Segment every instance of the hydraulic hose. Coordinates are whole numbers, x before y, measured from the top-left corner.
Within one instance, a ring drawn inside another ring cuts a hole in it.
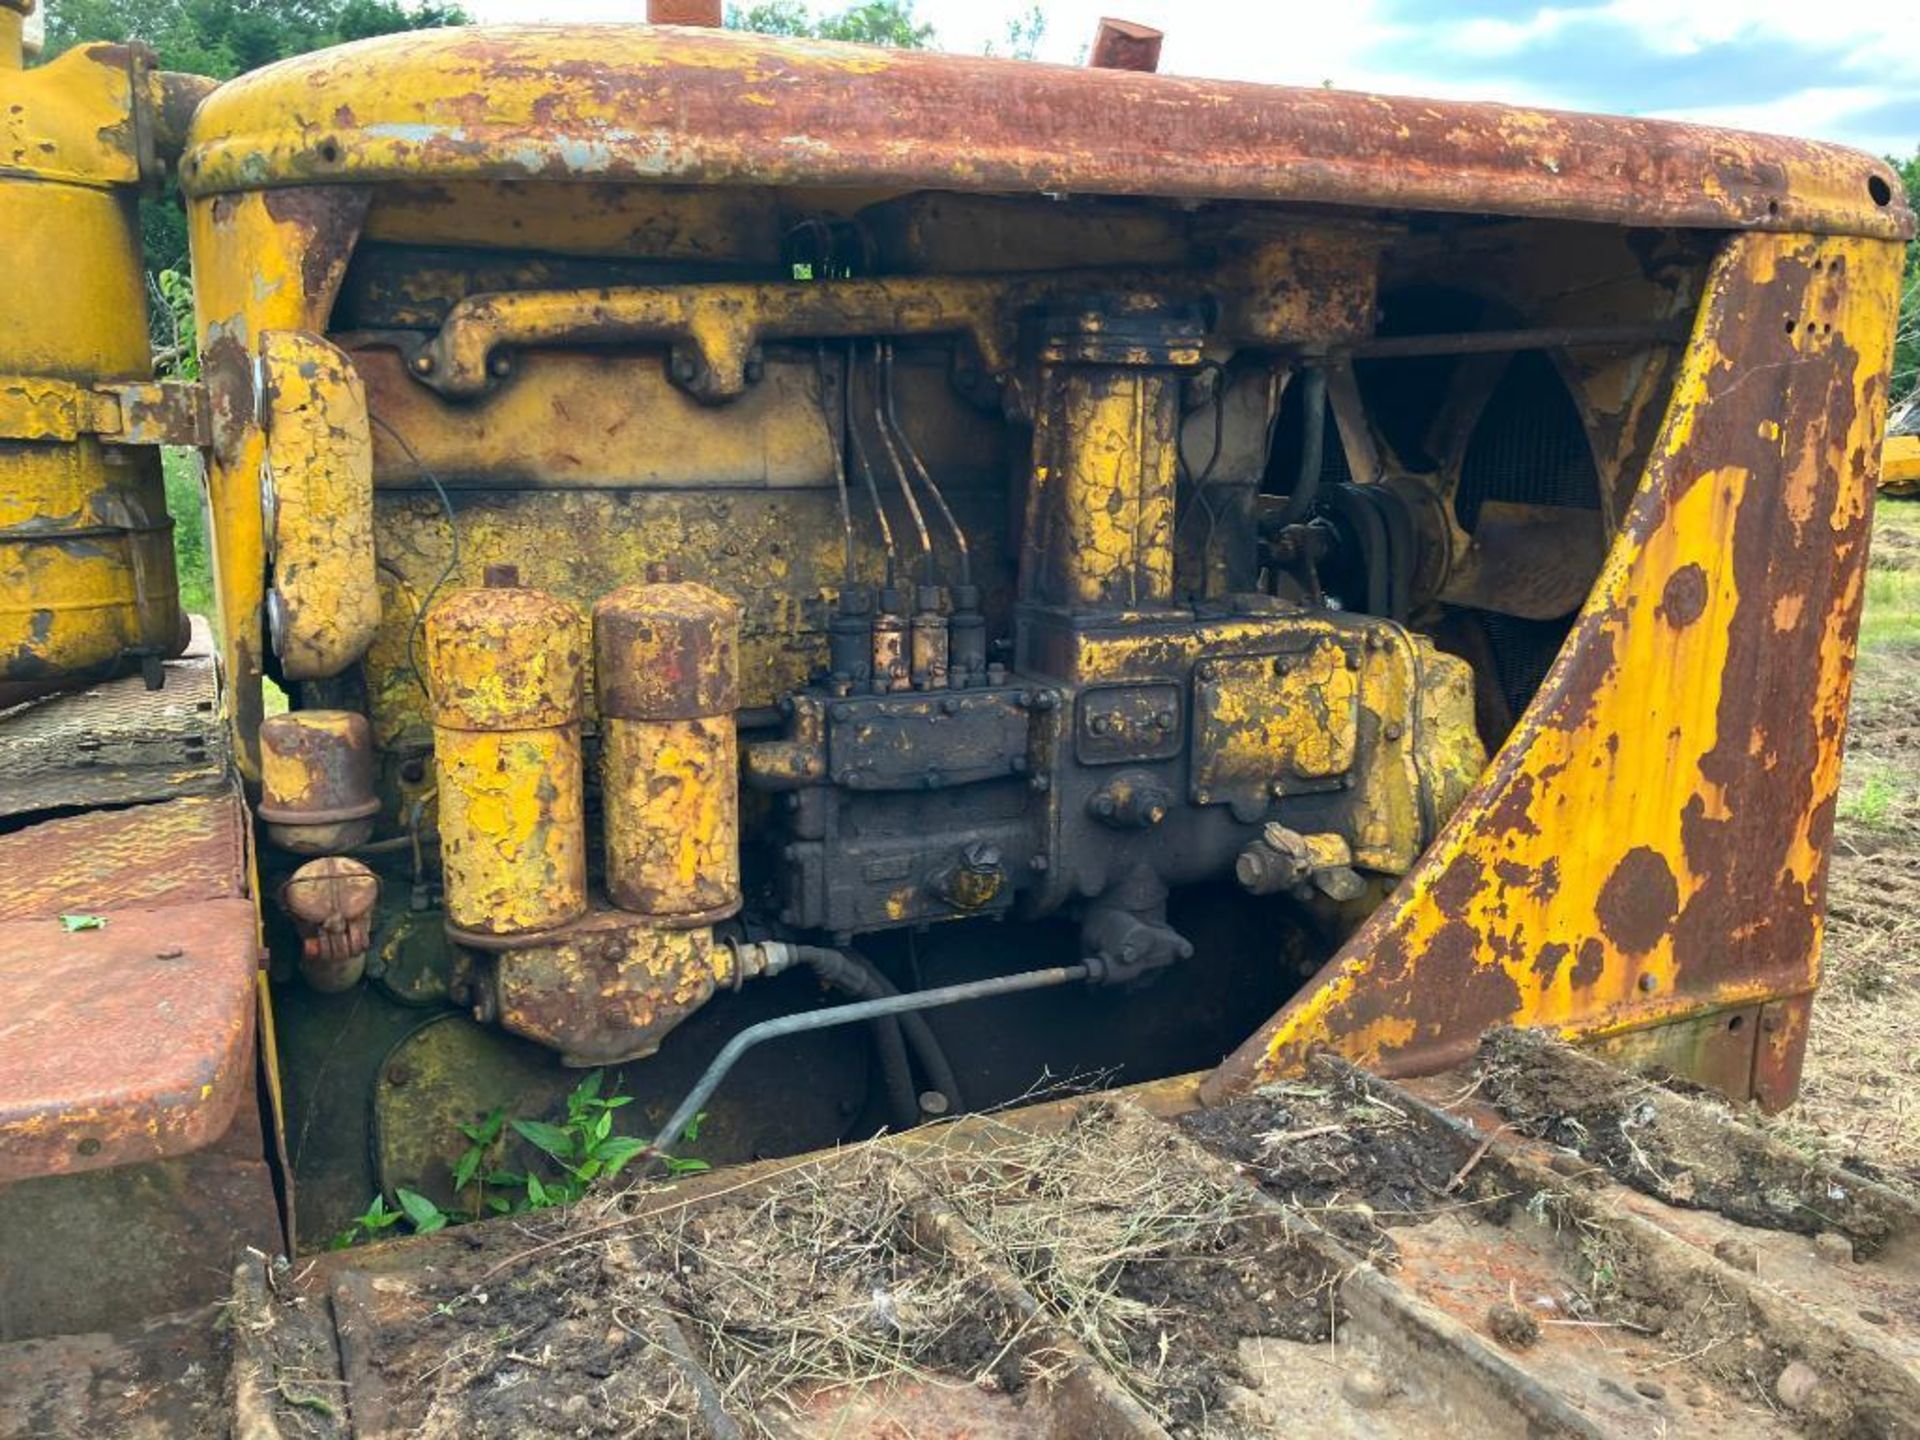
[[[1300,522],[1310,513],[1317,497],[1324,456],[1327,385],[1326,371],[1317,365],[1303,370],[1301,382],[1302,434],[1297,469],[1292,486],[1277,516],[1269,523],[1275,528]]]
[[[805,964],[825,983],[859,999],[881,999],[899,995],[897,988],[863,955],[821,947],[798,945],[790,947],[793,963]],[[897,1047],[902,1029],[931,1087],[944,1098],[946,1113],[957,1113],[963,1108],[956,1076],[941,1046],[922,1016],[911,1011],[875,1024],[877,1044],[882,1026],[895,1032],[890,1047]],[[904,1115],[896,1114],[897,1122],[908,1125],[919,1121],[921,1108],[909,1074],[905,1082],[907,1101]],[[883,1068],[891,1048],[882,1044]],[[900,1052],[900,1064],[906,1066],[904,1052]],[[892,1075],[887,1077],[890,1086],[895,1083]]]

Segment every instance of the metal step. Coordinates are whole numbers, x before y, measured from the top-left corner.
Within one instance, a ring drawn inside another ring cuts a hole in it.
[[[1905,1195],[1783,1150],[1720,1107],[1555,1051],[1528,1090],[1502,1084],[1503,1051],[1466,1072],[1400,1085],[1324,1060],[1307,1077],[1214,1110],[1194,1110],[1192,1079],[971,1118],[836,1152],[644,1186],[572,1207],[241,1273],[233,1314],[236,1433],[259,1435],[1293,1436],[1408,1437],[1913,1435],[1920,1424],[1918,1211]],[[1704,1180],[1738,1154],[1781,1208],[1764,1227],[1727,1217]],[[1605,1131],[1604,1114],[1616,1113],[1676,1200],[1637,1189]],[[1788,1183],[1831,1202],[1817,1221],[1783,1199]]]

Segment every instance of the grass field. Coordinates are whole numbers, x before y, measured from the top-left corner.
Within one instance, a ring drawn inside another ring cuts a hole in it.
[[[1882,500],[1876,515],[1830,887],[1824,983],[1816,1004],[1801,1101],[1786,1117],[1788,1125],[1812,1143],[1863,1159],[1912,1181],[1920,1177],[1920,902],[1920,501]]]

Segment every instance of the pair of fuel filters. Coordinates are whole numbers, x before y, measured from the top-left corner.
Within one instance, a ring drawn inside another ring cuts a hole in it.
[[[588,657],[599,720],[605,888],[612,906],[662,926],[693,929],[734,914],[740,906],[737,734],[739,606],[704,585],[676,580],[664,566],[598,601],[590,621],[566,599],[521,584],[514,566],[491,566],[482,587],[458,590],[433,607],[423,626],[445,914],[450,939],[487,950],[563,930],[590,912],[583,723],[588,710]],[[270,843],[296,853],[339,856],[367,844],[377,813],[367,718],[349,711],[307,710],[275,717],[262,726],[262,816]]]

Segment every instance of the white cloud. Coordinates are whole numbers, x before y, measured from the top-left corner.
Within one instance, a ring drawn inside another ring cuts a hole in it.
[[[1416,7],[1411,0],[1295,0],[1043,0],[1048,26],[1037,59],[1066,64],[1078,59],[1103,15],[1116,14],[1166,31],[1163,72],[1306,86],[1330,82],[1342,88],[1458,99],[1485,99],[1568,108],[1588,108],[1526,73],[1529,47],[1611,24],[1654,54],[1684,59],[1726,44],[1773,44],[1809,55],[1807,87],[1795,93],[1756,94],[1750,103],[1665,112],[1674,116],[1900,150],[1920,139],[1854,131],[1848,118],[1892,101],[1920,99],[1920,0],[1857,0],[1823,6],[1790,0],[1614,0],[1598,6],[1545,5],[1528,19],[1500,20],[1472,15],[1472,0],[1436,0]],[[975,53],[1004,41],[1009,21],[1026,11],[1026,0],[918,0],[917,14],[935,25],[943,49]],[[486,21],[629,21],[643,17],[645,0],[465,0],[474,18]],[[811,0],[816,11],[832,12],[853,0]],[[1634,97],[1625,92],[1607,107],[1632,113]]]

